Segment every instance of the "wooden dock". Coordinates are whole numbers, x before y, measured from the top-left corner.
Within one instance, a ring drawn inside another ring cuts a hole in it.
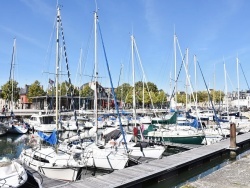
[[[122,187],[142,187],[148,183],[148,182],[157,184],[157,182],[163,181],[168,178],[172,176],[178,175],[178,171],[191,169],[197,167],[201,165],[206,161],[211,161],[217,158],[229,153],[229,147],[230,141],[231,140],[227,139],[212,145],[206,145],[173,155],[138,165],[113,172],[113,173],[105,175],[88,178],[74,182],[66,184],[58,184],[54,186],[50,183],[50,187],[61,187],[74,188],[78,187],[87,188],[94,188],[101,187],[99,188]],[[238,147],[242,148],[246,147],[249,148],[250,144],[250,133],[245,133],[247,134],[238,135],[236,139]]]

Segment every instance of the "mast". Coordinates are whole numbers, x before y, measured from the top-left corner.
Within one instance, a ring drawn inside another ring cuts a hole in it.
[[[59,69],[59,30],[60,14],[60,10],[58,6],[57,9],[57,20],[56,35],[56,105],[55,109],[56,115],[56,123],[57,131],[59,127],[58,124],[58,101],[59,103],[58,98],[58,87],[59,73],[58,75]]]
[[[97,112],[98,114],[97,107],[97,97],[98,99],[97,92],[97,83],[98,85],[97,80],[98,73],[97,60],[97,20],[98,18],[97,13],[97,9],[94,13],[94,58],[95,72],[94,87],[95,85],[94,94],[94,117],[96,124],[96,134],[98,130],[98,116]],[[96,144],[97,142],[97,135],[96,137]]]
[[[144,93],[144,84],[145,78],[143,74],[143,112],[145,115],[144,102],[145,98]]]
[[[224,63],[224,70],[225,84],[225,88],[226,102],[226,108],[227,116],[229,116],[228,107],[228,102],[227,89],[227,81],[226,76],[227,78],[226,68],[225,61]]]
[[[238,90],[237,88],[238,94],[238,112],[240,113],[240,103],[239,105],[240,96],[239,87],[240,89],[239,82],[239,71],[238,67],[239,63],[238,57],[236,58],[237,68],[237,80]],[[239,115],[240,115],[241,114],[239,114]]]
[[[136,126],[136,108],[135,93],[135,77],[134,62],[134,53],[133,55],[134,49],[134,44],[133,46],[134,42],[134,37],[135,36],[131,35],[131,51],[132,57],[131,55],[132,61],[132,72],[133,88],[133,114],[134,122],[134,126]]]
[[[80,50],[80,63],[79,61],[80,65],[79,69],[80,71],[79,70],[80,73],[80,81],[79,90],[80,90],[82,78],[82,47]],[[81,102],[80,92],[79,95],[79,111],[81,107],[80,100]]]
[[[176,35],[174,32],[174,61],[175,65],[174,63],[175,67],[175,104],[176,102],[175,107],[176,109],[177,105],[177,66],[176,51]]]
[[[11,87],[12,89],[11,96],[11,112],[13,111],[14,107],[14,70],[15,62],[16,46],[16,38],[14,38],[13,51],[12,57],[11,68],[11,78],[12,82],[11,85],[12,83]]]
[[[187,73],[186,78],[186,113],[187,111],[188,97],[188,79],[189,75]],[[188,47],[186,50],[186,55],[187,53],[186,58],[186,66],[188,69]]]
[[[121,99],[121,104],[122,106],[121,106],[123,110],[123,87],[121,89],[121,97],[120,101]],[[122,78],[123,74],[122,75],[123,71],[123,64],[121,64],[120,72],[119,79],[120,82],[120,78]],[[118,85],[119,87],[119,82]]]
[[[196,56],[194,56],[194,62],[195,76],[195,100],[196,102],[195,103],[199,102],[197,100],[197,69],[196,71],[197,61]],[[196,114],[197,112],[197,105],[195,105],[196,107]]]

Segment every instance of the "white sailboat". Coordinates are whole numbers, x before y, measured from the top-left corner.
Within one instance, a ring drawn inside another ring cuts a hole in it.
[[[136,45],[134,36],[132,34],[131,36],[131,48],[132,56],[131,54],[132,60],[132,68],[133,76],[132,74],[133,80],[133,120],[135,121],[132,121],[133,125],[134,125],[133,134],[126,133],[127,146],[129,154],[133,156],[138,156],[152,158],[161,158],[165,150],[165,147],[163,146],[158,146],[151,143],[151,144],[148,143],[143,141],[143,136],[141,132],[141,139],[137,143],[137,136],[134,131],[138,129],[138,124],[140,125],[143,123],[140,121],[140,117],[139,119],[137,119],[136,108],[136,102],[135,98],[136,94],[135,89],[135,73],[134,66],[135,68],[134,61],[134,47],[136,47]],[[120,146],[121,141],[122,143],[121,137],[117,139],[118,146],[119,145]],[[134,137],[134,142],[132,141],[132,137]],[[137,48],[136,48],[137,52],[138,52]]]
[[[112,169],[110,170],[122,169],[126,167],[128,163],[129,159],[128,155],[118,151],[113,148],[106,148],[101,145],[98,144],[97,136],[97,132],[99,127],[97,109],[97,83],[98,85],[97,78],[98,74],[97,61],[97,24],[98,20],[97,11],[95,11],[94,14],[94,36],[95,49],[94,53],[95,69],[95,77],[94,104],[94,121],[96,132],[96,140],[95,142],[84,149],[84,157],[82,158],[88,158],[88,160],[86,160],[86,165],[90,167],[92,167],[104,169]]]
[[[12,161],[6,158],[2,158],[4,159],[0,160],[0,187],[4,188],[15,187],[21,187],[27,181],[28,177],[26,172],[22,165],[13,160]]]
[[[203,139],[204,140],[205,136],[204,132],[200,132],[198,129],[198,121],[195,121],[191,123],[195,125],[184,125],[178,125],[176,121],[177,119],[176,115],[177,111],[173,114],[171,118],[168,118],[160,120],[160,119],[156,120],[152,120],[152,123],[156,123],[161,121],[161,124],[173,124],[170,126],[163,126],[157,127],[154,125],[150,125],[146,131],[144,131],[144,136],[149,139],[156,142],[169,142],[187,144],[202,144]],[[193,89],[190,80],[186,64],[184,63],[184,59],[181,52],[182,61],[185,71],[187,80],[190,87],[192,93],[193,93]],[[176,34],[174,34],[174,38],[175,60],[175,67],[176,67],[176,44],[177,42],[179,47],[179,45]],[[177,86],[175,84],[175,97],[177,96],[177,89],[176,91]],[[177,84],[177,78],[175,74],[175,81]],[[175,98],[175,103],[176,101],[177,103],[177,98]],[[194,100],[196,104],[197,101]],[[176,68],[175,68],[175,72],[176,72]]]
[[[19,122],[14,116],[13,109],[14,111],[14,85],[13,87],[14,81],[14,70],[16,55],[16,37],[14,40],[12,56],[11,68],[10,73],[11,73],[10,78],[12,88],[11,91],[11,116],[9,121],[4,124],[7,126],[8,130],[9,133],[22,134],[24,134],[28,132],[28,128],[25,124],[24,122]]]
[[[94,31],[95,38],[94,36],[95,42],[95,59],[94,57],[95,65],[94,98],[94,117],[93,121],[88,123],[93,124],[93,126],[86,135],[86,132],[82,133],[78,136],[75,136],[75,138],[69,139],[66,141],[70,141],[81,138],[77,144],[72,144],[65,146],[61,146],[62,150],[67,151],[71,153],[80,153],[82,157],[82,163],[89,167],[101,169],[112,170],[116,170],[125,168],[128,164],[129,158],[127,153],[119,151],[114,147],[106,148],[103,144],[99,142],[97,137],[98,135],[98,130],[101,125],[98,120],[97,107],[97,83],[98,85],[97,78],[98,73],[97,66],[97,50],[96,46],[97,40],[97,24],[98,20],[97,11],[94,11]],[[91,140],[86,141],[81,139],[95,135],[95,141]],[[69,149],[68,146],[72,146]],[[86,121],[85,127],[87,123]]]
[[[36,146],[37,147],[27,149],[22,151],[19,157],[22,163],[26,165],[40,173],[50,178],[70,181],[74,181],[78,179],[80,170],[84,166],[79,158],[78,158],[73,154],[69,154],[58,150],[58,149],[51,146]],[[59,6],[57,9],[57,28],[56,63],[56,107],[55,122],[58,128],[58,83],[59,48],[59,28],[61,20],[60,11]],[[57,139],[56,130],[55,128],[50,136],[39,133],[40,137],[41,136],[51,144],[57,146]]]

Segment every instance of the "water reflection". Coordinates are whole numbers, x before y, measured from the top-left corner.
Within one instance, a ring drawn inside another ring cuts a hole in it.
[[[26,143],[28,142],[28,135],[23,134],[25,135],[8,134],[0,137],[0,158],[6,157],[11,159],[18,158],[22,150],[27,147]]]

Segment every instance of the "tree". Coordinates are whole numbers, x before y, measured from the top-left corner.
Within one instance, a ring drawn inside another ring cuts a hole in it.
[[[123,83],[122,85],[117,87],[115,90],[116,95],[118,100],[123,100],[123,102],[126,98],[126,97],[131,89],[132,87],[127,83]]]
[[[81,90],[80,91],[80,96],[83,97],[93,97],[94,93],[94,91],[89,87],[91,86],[87,85]]]
[[[13,102],[17,102],[20,97],[20,88],[18,88],[18,82],[14,80],[13,79],[13,83],[12,80],[9,81],[1,87],[2,91],[2,93],[3,99],[7,100],[9,103],[12,99],[12,93],[13,95]],[[12,88],[12,83],[13,85],[13,91]]]
[[[154,83],[150,82],[147,82],[147,84],[149,91],[156,92],[158,92],[158,88],[157,87]],[[144,87],[145,87],[145,86],[144,85]]]
[[[32,97],[41,96],[45,95],[45,92],[40,84],[40,82],[36,80],[33,84],[31,84],[28,90],[28,94],[27,95],[30,102],[31,98]]]
[[[132,105],[133,103],[133,88],[131,87],[129,91],[128,91],[126,96],[124,100],[125,100],[125,103]]]
[[[177,96],[177,103],[180,103],[185,104],[186,102],[186,93],[182,92],[180,93],[178,93]]]
[[[161,107],[162,109],[162,105],[163,106],[167,104],[167,100],[166,93],[162,90],[161,89],[158,93],[157,100],[158,103]]]

